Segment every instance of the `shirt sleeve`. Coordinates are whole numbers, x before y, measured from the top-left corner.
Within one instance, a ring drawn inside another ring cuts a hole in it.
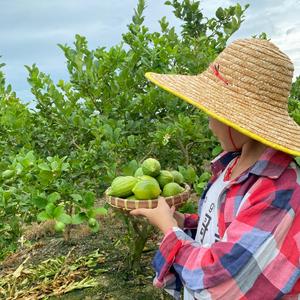
[[[291,277],[295,282],[299,276],[299,253],[292,253],[296,245],[292,244],[291,240],[283,251],[282,245],[288,233],[295,216],[295,212],[289,203],[299,196],[299,188],[297,196],[293,196],[293,190],[274,190],[274,184],[265,185],[257,189],[253,194],[248,193],[240,211],[237,216],[227,228],[221,241],[215,243],[208,247],[202,246],[187,235],[179,228],[175,227],[166,234],[154,259],[153,263],[156,273],[154,285],[161,288],[179,290],[174,284],[177,276],[194,297],[198,299],[208,292],[218,299],[239,299],[250,293],[254,293],[250,299],[260,299],[255,294],[255,290],[265,291],[266,299],[275,299],[287,285],[293,285],[293,281],[288,283]],[[284,270],[282,274],[277,270]]]
[[[191,214],[185,213],[184,216],[184,229],[197,229],[198,224],[199,220],[199,215],[197,214]]]

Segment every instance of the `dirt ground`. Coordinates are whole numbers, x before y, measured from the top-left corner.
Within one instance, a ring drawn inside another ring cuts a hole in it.
[[[101,261],[94,266],[95,270],[93,277],[97,282],[97,286],[89,288],[74,290],[58,297],[40,298],[38,299],[91,300],[89,299],[130,300],[173,299],[163,291],[153,287],[152,283],[154,272],[151,266],[152,259],[161,237],[156,231],[147,242],[142,257],[142,273],[138,275],[132,275],[127,271],[125,262],[128,255],[128,250],[124,242],[124,237],[126,233],[123,222],[116,218],[113,210],[111,208],[108,215],[104,216],[99,219],[101,226],[99,232],[92,235],[86,226],[77,226],[71,229],[69,241],[61,235],[54,232],[51,224],[34,224],[26,229],[24,241],[24,246],[18,252],[7,257],[0,265],[0,277],[9,271],[15,271],[27,257],[26,265],[37,266],[42,262],[48,259],[69,255],[69,259],[73,261],[82,256],[87,256],[97,250],[101,255]]]

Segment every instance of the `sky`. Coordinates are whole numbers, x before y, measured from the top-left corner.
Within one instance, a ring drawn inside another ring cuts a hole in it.
[[[30,87],[27,81],[27,71],[23,65],[37,64],[41,72],[49,74],[55,83],[60,79],[68,80],[68,74],[63,52],[56,44],[65,44],[72,45],[76,34],[84,35],[87,39],[91,50],[103,46],[108,48],[119,43],[123,33],[127,31],[127,26],[130,22],[138,0],[0,0],[0,57],[0,63],[7,64],[3,69],[8,83],[12,84],[13,89],[23,102],[30,102],[34,99],[30,91]],[[239,38],[246,38],[265,31],[270,39],[293,60],[295,69],[294,78],[300,75],[300,0],[242,0],[238,1],[230,0],[201,0],[200,6],[205,16],[212,17],[219,6],[226,7],[239,3],[243,6],[249,2],[250,6],[247,10],[245,20],[239,31],[232,36],[230,41]],[[147,7],[144,14],[145,18],[145,24],[153,31],[159,31],[159,21],[164,15],[173,27],[180,31],[180,22],[173,15],[171,7],[164,5],[164,0],[146,0]]]

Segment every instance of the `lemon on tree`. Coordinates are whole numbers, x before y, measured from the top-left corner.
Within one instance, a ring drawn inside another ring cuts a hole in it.
[[[96,219],[91,217],[90,219],[89,217],[88,224],[89,226],[94,227],[97,225],[97,220]]]
[[[65,227],[65,224],[63,222],[59,221],[58,220],[55,224],[55,231],[60,232],[64,231]]]

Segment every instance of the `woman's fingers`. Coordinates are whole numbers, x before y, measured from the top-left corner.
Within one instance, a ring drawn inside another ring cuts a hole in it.
[[[134,216],[143,216],[147,217],[148,213],[147,214],[148,209],[142,208],[137,208],[139,209],[135,209],[131,211],[130,210],[130,214]]]
[[[161,197],[159,197],[158,200],[158,207],[165,206],[167,205],[168,206],[167,202],[166,202],[165,198]]]
[[[176,207],[173,205],[171,208],[171,213],[174,214],[175,213]]]

